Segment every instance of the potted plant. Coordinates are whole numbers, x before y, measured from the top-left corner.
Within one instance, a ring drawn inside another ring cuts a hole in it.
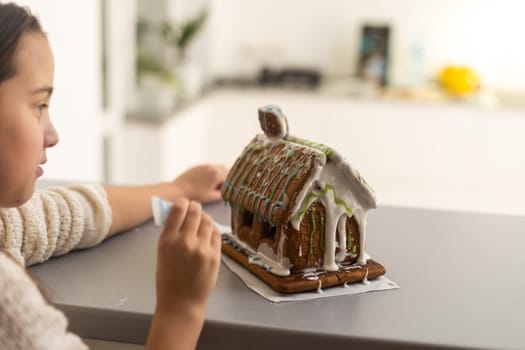
[[[207,9],[203,9],[198,15],[179,25],[168,21],[160,23],[154,23],[144,20],[139,20],[137,24],[137,47],[136,74],[140,108],[145,113],[155,117],[162,117],[173,111],[176,103],[186,97],[187,91],[187,79],[186,74],[187,62],[187,52],[190,45],[201,31],[205,24],[208,14]]]

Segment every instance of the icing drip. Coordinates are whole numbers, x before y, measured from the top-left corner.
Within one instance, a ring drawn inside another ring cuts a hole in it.
[[[337,271],[339,268],[335,262],[336,236],[335,238],[336,233],[337,225],[339,217],[341,214],[340,210],[337,212],[337,207],[333,205],[331,200],[326,198],[323,196],[319,198],[319,199],[324,206],[326,210],[325,240],[325,244],[326,248],[324,254],[323,268],[329,271]]]
[[[268,244],[264,243],[259,246],[257,251],[255,251],[246,244],[239,240],[236,236],[226,233],[222,237],[223,241],[232,246],[236,249],[247,255],[249,263],[257,265],[269,272],[279,276],[289,276],[291,264],[287,258],[278,260],[272,249]]]
[[[362,206],[354,196],[353,192],[349,190],[344,190],[339,193],[336,189],[348,189],[348,181],[335,162],[329,162],[313,172],[312,176],[307,183],[308,192],[298,199],[296,206],[293,211],[292,224],[295,229],[299,230],[300,223],[305,213],[315,200],[321,201],[325,209],[325,213],[324,236],[323,240],[325,247],[323,257],[323,267],[329,271],[336,271],[339,267],[336,262],[342,262],[346,256],[346,219],[355,215],[359,228],[360,236],[360,247],[358,257],[358,262],[362,264],[366,264],[365,242],[366,244],[366,215],[368,208]],[[336,232],[339,232],[339,248],[336,252]]]
[[[302,277],[305,279],[310,280],[318,280],[319,278],[319,273],[318,273],[315,271],[308,271],[304,272]]]
[[[322,284],[321,280],[318,280],[318,284],[317,293],[324,293],[322,289]]]
[[[352,239],[352,231],[350,230],[349,229],[346,233],[346,246],[350,248],[351,246],[353,249],[352,244],[353,240]],[[346,228],[346,223],[345,225],[345,230]]]
[[[324,216],[321,216],[320,219],[320,228],[321,232],[320,239],[321,247],[321,251],[325,252],[325,237],[324,239],[325,233],[324,235],[325,229],[324,220]]]
[[[344,260],[347,255],[347,249],[346,228],[346,224],[347,216],[345,215],[340,215],[338,223],[337,228],[339,235],[339,245],[338,250],[336,256],[336,261],[341,262]]]
[[[287,238],[286,234],[282,231],[281,230],[281,234],[278,246],[277,255],[277,260],[282,262],[283,260],[283,249],[284,243]],[[288,261],[288,266],[290,266],[290,264]],[[288,260],[287,257],[286,260]]]
[[[318,270],[315,268],[309,268],[301,271],[300,273],[302,273],[302,278],[304,278],[310,280],[316,280],[319,278],[317,277],[326,273],[326,271],[322,270]]]
[[[358,259],[358,263],[362,264],[366,264],[366,260],[368,259],[367,255],[365,251],[366,237],[366,231],[367,215],[367,211],[363,211],[362,214],[361,220],[359,221],[360,231],[360,246]]]
[[[362,265],[358,263],[353,263],[355,264],[347,265],[341,264],[341,268],[345,270],[360,269],[362,268]]]
[[[370,283],[368,280],[368,273],[369,271],[367,267],[366,270],[365,275],[362,281],[362,284],[366,285]]]
[[[312,207],[312,209],[310,215],[310,219],[311,229],[309,243],[309,251],[308,256],[311,256],[313,253],[313,242],[314,234],[316,229],[315,212],[315,207]]]

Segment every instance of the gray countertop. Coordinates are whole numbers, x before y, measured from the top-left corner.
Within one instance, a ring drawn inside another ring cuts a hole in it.
[[[461,348],[484,349],[523,349],[525,345],[525,306],[523,269],[525,265],[525,217],[425,210],[394,207],[380,207],[369,214],[368,252],[387,268],[387,276],[400,285],[400,289],[299,302],[273,304],[251,291],[223,265],[207,311],[206,321],[199,344],[200,349],[252,349],[285,348],[317,349],[328,346],[332,349],[364,348],[371,349],[442,349]],[[140,227],[112,238],[91,249],[73,252],[29,269],[37,277],[49,299],[65,312],[70,320],[72,330],[85,337],[135,343],[145,342],[155,303],[154,276],[155,272],[156,244],[160,229],[149,222]],[[219,223],[229,223],[229,212],[221,203],[204,207]]]

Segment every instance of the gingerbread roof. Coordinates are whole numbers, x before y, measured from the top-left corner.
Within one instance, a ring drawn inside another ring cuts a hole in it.
[[[289,221],[297,195],[311,176],[315,162],[323,162],[324,154],[304,146],[283,140],[274,142],[266,142],[259,134],[244,150],[231,169],[223,187],[223,198],[228,202],[246,209],[275,225],[281,225]]]
[[[361,177],[344,159],[340,154],[327,146],[288,135],[288,127],[286,119],[279,108],[275,106],[267,106],[259,109],[259,117],[264,134],[257,135],[245,148],[230,170],[222,190],[222,194],[225,201],[250,211],[255,215],[269,222],[273,225],[281,225],[290,221],[297,212],[299,208],[304,206],[306,191],[310,191],[314,180],[318,177],[320,170],[331,161],[344,180],[343,190],[350,191],[364,207],[375,208],[375,198],[371,189]]]

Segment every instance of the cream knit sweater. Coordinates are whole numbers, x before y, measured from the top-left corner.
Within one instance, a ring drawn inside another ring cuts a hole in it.
[[[0,350],[65,349],[88,349],[76,335],[67,332],[67,321],[63,314],[45,301],[35,284],[25,272],[23,267],[42,262],[53,256],[63,255],[72,250],[90,247],[100,243],[107,235],[111,222],[111,210],[104,189],[97,185],[80,185],[76,186],[51,188],[34,194],[31,200],[18,208],[0,209],[0,248],[14,258],[10,258],[5,254],[0,252]]]

